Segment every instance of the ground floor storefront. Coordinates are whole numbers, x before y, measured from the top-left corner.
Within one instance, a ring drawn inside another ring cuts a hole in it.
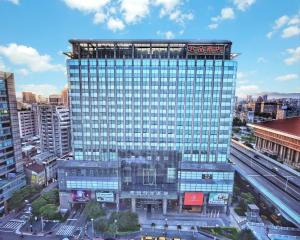
[[[186,212],[197,213],[204,213],[214,211],[220,213],[227,213],[231,202],[231,193],[213,193],[191,192],[176,193],[160,192],[140,192],[142,193],[127,192],[98,191],[82,190],[73,190],[69,191],[60,191],[60,205],[61,209],[69,209],[78,204],[84,204],[93,199],[100,203],[105,208],[118,210],[128,210],[135,212],[143,210],[145,213],[149,214],[162,213],[164,216],[170,212],[175,212],[182,213]]]

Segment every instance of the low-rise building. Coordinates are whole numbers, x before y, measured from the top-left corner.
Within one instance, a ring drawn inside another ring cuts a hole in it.
[[[257,124],[249,124],[249,126],[253,127],[256,138],[256,147],[259,151],[264,152],[273,156],[279,161],[281,161],[296,169],[300,169],[300,117],[295,117],[279,120],[275,120],[261,123]]]
[[[45,178],[47,179],[47,183],[54,180],[55,179],[57,179],[57,160],[58,158],[53,154],[49,152],[43,152],[45,153],[41,153],[33,157],[32,160],[37,163],[44,166],[46,168],[45,171]]]
[[[41,164],[36,163],[32,163],[24,168],[27,181],[28,184],[33,185],[43,186],[45,183],[45,167]]]

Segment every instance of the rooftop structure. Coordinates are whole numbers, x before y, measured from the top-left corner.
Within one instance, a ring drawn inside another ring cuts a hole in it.
[[[293,135],[299,137],[300,137],[300,115],[299,117],[295,117],[284,119],[269,121],[257,124],[256,125],[257,129],[259,127],[267,128],[271,130],[278,131],[287,134]]]

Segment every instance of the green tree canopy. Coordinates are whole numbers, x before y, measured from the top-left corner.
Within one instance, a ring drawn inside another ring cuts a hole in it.
[[[86,209],[88,218],[91,219],[91,218],[96,219],[100,217],[105,215],[105,211],[104,210],[96,200],[92,200],[87,204]]]
[[[36,187],[30,186],[25,186],[25,187],[15,192],[14,192],[12,196],[8,202],[8,206],[9,210],[16,209],[20,209],[23,205],[25,201],[29,199],[40,191],[40,189]]]
[[[241,239],[250,240],[257,240],[257,239],[249,229],[245,229],[241,231],[240,231],[237,236],[236,240],[243,240]]]
[[[43,206],[38,210],[40,211],[40,215],[48,220],[60,219],[60,215],[58,211],[58,207],[54,204],[47,204]]]

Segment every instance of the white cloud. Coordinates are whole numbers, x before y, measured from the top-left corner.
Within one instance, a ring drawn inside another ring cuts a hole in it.
[[[300,34],[300,30],[299,26],[290,26],[286,28],[283,31],[281,36],[283,37],[281,38],[287,38],[295,36]]]
[[[245,97],[250,94],[254,94],[258,92],[261,89],[256,85],[243,85],[238,87],[237,87],[236,91],[236,95],[239,97]]]
[[[175,36],[173,32],[171,31],[167,31],[165,34],[166,39],[173,39]]]
[[[173,21],[178,24],[184,25],[186,21],[192,20],[195,16],[189,12],[183,12],[181,8],[187,0],[63,0],[67,6],[73,9],[86,13],[93,15],[93,22],[96,24],[100,24],[105,23],[110,30],[115,31],[124,29],[127,24],[135,24],[150,15],[151,9],[155,7],[160,10],[160,17],[168,16],[169,20]]]
[[[289,19],[290,18],[286,15],[282,16],[276,20],[275,19],[275,24],[273,28],[274,29],[279,29],[288,23]]]
[[[291,16],[284,15],[275,20],[274,25],[273,23],[272,31],[269,32],[265,35],[269,38],[271,38],[276,32],[281,31],[281,37],[283,38],[287,38],[299,35],[300,33],[300,10],[297,15]]]
[[[121,5],[121,10],[123,13],[124,18],[126,23],[135,23],[145,17],[149,14],[149,9],[150,1],[148,0],[122,0]]]
[[[171,31],[161,32],[162,31],[157,31],[157,35],[162,36],[167,39],[171,39],[175,38],[175,34]]]
[[[191,13],[182,13],[182,11],[181,10],[177,10],[173,12],[169,15],[170,20],[175,21],[177,23],[183,24],[188,20],[192,20],[194,17],[195,16]]]
[[[257,71],[253,70],[251,71],[238,71],[237,74],[237,84],[239,85],[244,84],[250,82],[254,82],[251,80],[249,80],[255,76],[256,72]]]
[[[181,1],[182,0],[154,0],[154,5],[159,6],[163,7],[162,8],[160,12],[161,16],[167,15],[172,13],[176,8],[177,7],[180,5]]]
[[[115,32],[116,31],[123,30],[125,27],[124,23],[123,22],[123,21],[118,18],[116,18],[110,17],[107,23],[107,27],[111,30]]]
[[[57,64],[52,64],[51,62],[51,58],[50,56],[46,54],[42,55],[35,49],[34,48],[23,45],[18,45],[14,43],[12,43],[6,46],[0,45],[0,55],[5,56],[12,63],[16,65],[20,65],[25,66],[31,71],[34,72],[57,71],[63,71],[64,69],[63,65]]]
[[[211,18],[212,23],[208,25],[209,29],[216,29],[221,21],[232,19],[234,19],[235,16],[233,8],[227,7],[222,9],[220,15]]]
[[[21,92],[25,91],[29,91],[39,95],[48,96],[51,94],[56,94],[60,92],[60,91],[55,85],[49,84],[20,84],[22,85],[17,85],[17,90],[19,93],[18,95],[20,95],[20,91]]]
[[[23,76],[27,76],[29,73],[29,71],[25,68],[20,68],[22,69],[18,69],[17,72],[18,73]]]
[[[18,0],[7,0],[10,2],[16,5],[17,5],[21,2]]]
[[[0,56],[0,71],[8,71],[6,66],[5,63],[4,63],[2,58]]]
[[[234,0],[234,3],[239,10],[244,11],[248,9],[246,8],[248,8],[253,4],[254,4],[256,0]]]
[[[266,63],[267,61],[264,57],[260,57],[257,59],[257,63]]]
[[[106,18],[106,15],[102,12],[97,12],[94,16],[94,21],[93,19],[94,24],[99,24],[105,22]]]
[[[221,11],[220,19],[223,20],[230,19],[234,19],[234,10],[231,8],[223,8]]]
[[[296,47],[298,48],[292,49],[287,49],[287,53],[291,55],[288,58],[284,59],[285,64],[290,65],[292,65],[300,61],[300,46]]]
[[[109,0],[64,0],[64,1],[70,8],[85,12],[97,12],[99,11],[106,5],[111,1]]]
[[[215,29],[219,26],[218,25],[217,23],[212,23],[208,25],[208,28],[211,29]]]
[[[276,77],[276,80],[281,81],[290,81],[298,79],[299,75],[298,77],[298,74],[285,74],[287,75],[283,75]]]

